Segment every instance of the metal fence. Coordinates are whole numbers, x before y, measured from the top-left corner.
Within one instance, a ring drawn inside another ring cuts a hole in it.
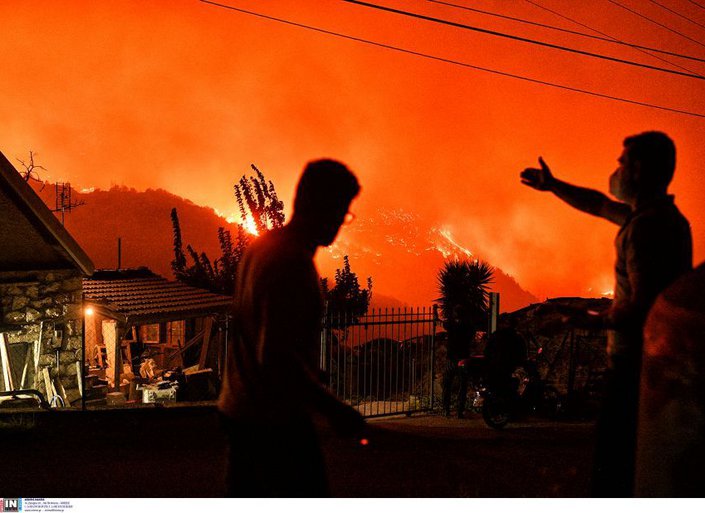
[[[435,306],[426,308],[378,309],[358,317],[346,312],[328,312],[324,318],[321,340],[321,369],[326,373],[329,387],[339,398],[355,407],[366,417],[411,413],[433,409],[433,396],[435,337],[439,321]]]

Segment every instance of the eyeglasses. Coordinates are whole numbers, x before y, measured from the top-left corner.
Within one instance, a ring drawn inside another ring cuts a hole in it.
[[[348,225],[352,223],[356,218],[356,215],[352,212],[347,212],[345,215],[343,222],[343,225]]]

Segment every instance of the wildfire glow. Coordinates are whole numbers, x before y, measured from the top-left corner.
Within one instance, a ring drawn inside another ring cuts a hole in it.
[[[111,216],[109,188],[120,183],[137,191],[165,190],[199,205],[220,208],[230,223],[239,223],[253,236],[259,232],[254,221],[242,219],[232,191],[236,181],[256,161],[290,212],[296,178],[305,161],[326,156],[342,160],[354,170],[364,188],[355,206],[359,219],[340,233],[384,255],[362,254],[351,262],[359,277],[373,275],[376,294],[419,306],[437,298],[435,276],[440,258],[482,258],[513,277],[521,288],[540,298],[582,295],[592,285],[592,297],[608,297],[613,286],[614,226],[579,213],[556,198],[522,186],[518,174],[542,154],[559,179],[605,191],[625,136],[655,127],[674,137],[679,155],[672,193],[693,227],[695,263],[705,260],[705,185],[698,165],[704,154],[705,125],[694,118],[551,87],[357,43],[195,2],[180,2],[179,9],[166,9],[161,2],[45,2],[0,2],[3,29],[0,67],[58,80],[0,81],[0,112],[13,122],[0,123],[1,150],[19,170],[30,148],[39,149],[40,179],[68,181],[95,189],[95,196],[68,216],[67,227],[100,268],[114,266],[114,241],[121,232],[135,234],[128,240],[138,248],[149,238],[150,251],[126,252],[127,262],[170,276],[168,201],[159,220],[159,233],[150,218],[122,228],[123,216]],[[294,20],[410,50],[460,59],[469,64],[585,88],[698,113],[705,112],[705,94],[690,82],[645,70],[559,52],[432,23],[409,23],[410,18],[334,1],[301,0],[297,2],[248,2],[254,10],[284,20]],[[596,9],[594,2],[569,2],[571,14],[627,41],[643,39],[645,24],[623,9]],[[184,240],[214,258],[220,251],[213,229],[189,228],[189,213],[181,210]],[[518,18],[554,23],[551,16],[527,2],[487,2]],[[651,32],[650,45],[674,45],[673,34]],[[415,2],[413,11],[435,14],[434,8],[426,2]],[[439,16],[451,20],[461,15],[445,9]],[[53,187],[44,190],[53,209]],[[403,7],[412,2],[378,2]],[[158,247],[156,233],[167,236]],[[472,244],[472,252],[456,244]],[[464,51],[481,45],[482,52]]]
[[[248,214],[244,224],[242,224],[242,225],[245,230],[246,231],[252,235],[257,236],[259,235],[254,219]]]
[[[249,213],[247,216],[244,225],[241,221],[239,213],[232,213],[227,216],[221,213],[216,209],[216,213],[222,217],[224,217],[228,223],[235,224],[240,224],[244,229],[248,233],[254,236],[258,236],[259,234],[256,224],[253,218]]]
[[[454,240],[450,231],[448,228],[442,228],[436,230],[442,238],[444,245],[436,244],[435,249],[442,253],[445,258],[459,253],[467,257],[474,257],[474,254],[469,250],[458,243]]]

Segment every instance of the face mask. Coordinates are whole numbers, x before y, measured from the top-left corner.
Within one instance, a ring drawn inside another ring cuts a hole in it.
[[[636,197],[636,184],[626,176],[625,171],[616,171],[610,176],[609,185],[610,193],[618,199],[625,202]]]
[[[618,172],[615,172],[610,175],[609,182],[609,190],[612,195],[616,198],[622,200],[622,194],[620,182],[618,175]]]

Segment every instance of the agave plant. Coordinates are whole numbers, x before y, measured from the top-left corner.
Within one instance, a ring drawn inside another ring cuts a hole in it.
[[[446,319],[450,318],[454,308],[461,307],[465,315],[478,326],[486,320],[488,312],[489,286],[493,280],[494,268],[484,261],[478,260],[466,260],[458,260],[446,261],[438,274],[439,290],[441,296],[436,300],[439,304],[442,317]]]

